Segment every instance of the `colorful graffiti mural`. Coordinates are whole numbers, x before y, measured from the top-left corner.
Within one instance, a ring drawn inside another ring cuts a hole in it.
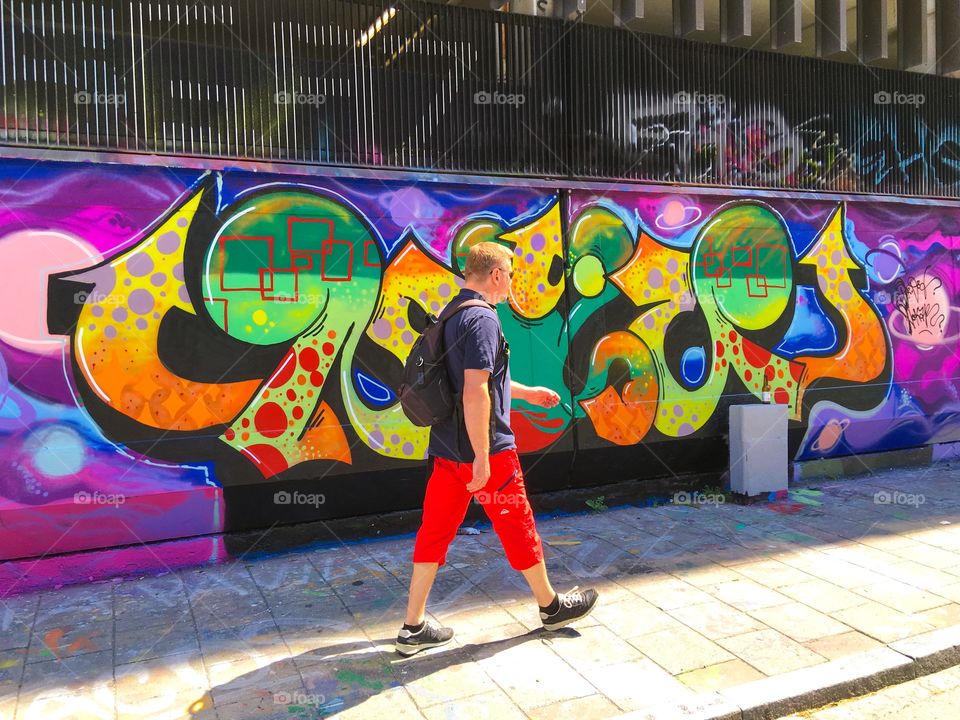
[[[513,250],[516,270],[508,302],[499,307],[516,381],[547,385],[561,393],[562,402],[549,410],[515,401],[511,414],[521,453],[555,453],[637,447],[679,447],[695,437],[723,446],[728,405],[759,401],[765,382],[790,412],[795,458],[805,459],[954,441],[959,433],[955,343],[960,329],[954,261],[960,209],[920,204],[768,197],[654,189],[607,193],[428,182],[320,179],[50,163],[18,176],[16,167],[4,169],[7,212],[0,216],[0,265],[7,270],[0,321],[0,546],[5,557],[196,535],[290,519],[284,506],[246,508],[244,521],[231,516],[232,497],[255,487],[335,487],[339,478],[351,478],[336,507],[313,507],[313,517],[361,514],[374,494],[393,507],[415,506],[417,498],[390,498],[389,471],[419,467],[425,455],[428,432],[405,421],[396,397],[401,367],[429,313],[437,313],[462,285],[461,264],[471,244],[489,239]],[[662,474],[659,468],[637,468],[634,478]]]

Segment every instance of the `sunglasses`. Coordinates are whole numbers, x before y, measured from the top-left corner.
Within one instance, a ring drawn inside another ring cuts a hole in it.
[[[506,271],[508,275],[508,278],[512,279],[514,272],[512,268],[511,270],[507,271]],[[498,267],[496,268],[491,269],[491,275],[494,270],[499,270],[502,272],[504,272],[503,268]]]

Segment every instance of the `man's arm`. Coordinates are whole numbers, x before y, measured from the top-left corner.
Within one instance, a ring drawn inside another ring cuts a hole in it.
[[[548,388],[538,386],[534,387],[529,387],[513,381],[511,381],[511,397],[547,408],[556,406],[560,400],[560,396],[554,391]]]
[[[485,370],[468,369],[464,370],[464,385],[462,398],[465,424],[475,457],[473,465],[473,480],[466,486],[469,492],[476,492],[486,484],[490,476],[489,461],[489,436],[491,405],[488,383],[490,372]]]

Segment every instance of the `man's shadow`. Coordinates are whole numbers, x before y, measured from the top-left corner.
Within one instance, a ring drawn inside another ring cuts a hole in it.
[[[236,704],[258,717],[314,718],[329,716],[359,705],[394,688],[406,686],[418,700],[431,705],[455,700],[462,696],[446,695],[437,685],[419,682],[442,670],[487,659],[510,648],[539,639],[579,638],[581,634],[569,626],[556,631],[549,631],[539,628],[518,635],[481,643],[452,644],[423,651],[413,656],[404,657],[394,651],[395,637],[351,641],[323,646],[264,666],[211,689],[206,695],[190,705],[190,717],[199,720],[215,717],[211,709],[211,695],[216,707]],[[295,665],[299,673],[291,671]]]

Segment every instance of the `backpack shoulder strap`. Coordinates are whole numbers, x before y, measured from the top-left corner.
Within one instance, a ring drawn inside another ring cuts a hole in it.
[[[470,299],[455,304],[455,305],[448,304],[441,312],[438,322],[444,323],[460,311],[470,307],[484,307],[491,310],[496,313],[495,308],[485,301],[476,299]]]

